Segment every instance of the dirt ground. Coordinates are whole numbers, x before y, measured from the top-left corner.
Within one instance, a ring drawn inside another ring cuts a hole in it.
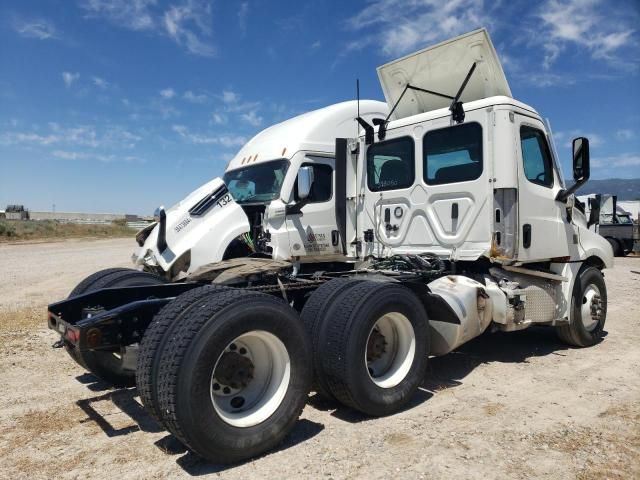
[[[62,298],[84,276],[103,267],[127,265],[133,246],[130,240],[103,240],[24,245],[0,245],[0,478],[185,478],[196,476],[235,478],[478,478],[621,479],[640,478],[640,258],[618,259],[615,268],[605,273],[610,297],[605,340],[590,349],[569,349],[559,343],[551,329],[538,328],[510,334],[486,334],[453,353],[431,361],[428,376],[410,408],[389,418],[370,419],[312,395],[293,433],[277,451],[233,467],[207,464],[186,451],[144,413],[134,389],[112,390],[82,370],[61,351],[50,348],[57,336],[45,328],[45,303]]]

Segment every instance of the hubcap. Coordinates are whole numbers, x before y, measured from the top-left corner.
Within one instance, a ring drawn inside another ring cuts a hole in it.
[[[415,333],[411,324],[407,317],[398,312],[390,312],[379,318],[371,329],[367,340],[365,356],[365,364],[371,380],[378,386],[382,388],[393,388],[403,381],[408,373],[414,360],[416,343]]]
[[[239,336],[230,343],[218,358],[212,372],[210,387],[211,400],[215,410],[226,423],[238,427],[248,427],[261,423],[274,413],[280,405],[288,388],[290,376],[290,360],[287,349],[280,339],[267,331],[255,330]]]
[[[587,331],[591,331],[595,329],[602,318],[603,312],[603,305],[599,289],[596,285],[590,284],[585,290],[582,297],[581,314],[581,319]]]

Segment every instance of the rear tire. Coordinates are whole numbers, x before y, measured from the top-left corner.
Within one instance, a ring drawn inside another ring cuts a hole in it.
[[[277,446],[293,427],[305,404],[311,383],[312,371],[309,340],[297,313],[281,300],[261,293],[238,290],[230,290],[204,300],[197,310],[183,320],[181,327],[167,342],[163,350],[157,377],[158,402],[163,422],[168,430],[198,455],[216,463],[233,463],[259,455]]]
[[[122,357],[111,352],[97,351],[86,351],[82,352],[76,347],[70,345],[65,342],[65,350],[78,364],[99,378],[117,387],[133,386],[135,382],[135,372],[123,368]],[[96,272],[83,280],[70,293],[69,298],[104,288],[116,287],[157,285],[166,283],[164,279],[151,273],[125,268],[112,268]]]
[[[314,376],[314,383],[312,387],[316,392],[330,399],[334,399],[323,375],[319,374],[321,368],[322,352],[318,350],[318,345],[320,337],[320,327],[327,311],[337,297],[354,286],[364,281],[360,279],[350,278],[336,278],[325,283],[312,293],[300,314],[303,323],[309,335],[312,345],[312,349]]]
[[[412,291],[397,283],[367,281],[353,287],[339,296],[324,317],[318,351],[322,351],[322,368],[319,375],[324,375],[331,392],[341,403],[372,416],[382,416],[394,413],[403,408],[415,393],[424,378],[428,359],[429,339],[428,319],[423,305]]]
[[[165,344],[172,336],[177,328],[181,327],[185,317],[193,313],[194,309],[199,307],[205,300],[230,289],[230,287],[206,285],[184,293],[180,295],[161,309],[154,317],[144,334],[138,352],[136,370],[136,384],[142,403],[153,418],[161,422],[161,415],[159,409],[157,397],[157,373]]]
[[[607,311],[607,292],[602,271],[590,265],[582,268],[579,272],[574,285],[571,303],[570,324],[557,327],[557,334],[563,342],[576,347],[586,347],[594,345],[602,340]]]

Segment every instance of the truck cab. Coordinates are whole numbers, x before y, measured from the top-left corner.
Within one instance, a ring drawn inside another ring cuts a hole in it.
[[[388,108],[384,102],[366,100],[361,102],[347,101],[303,114],[265,129],[249,141],[228,164],[223,177],[211,180],[165,211],[162,206],[156,211],[154,224],[139,232],[137,239],[139,247],[133,254],[133,261],[139,268],[159,274],[169,279],[177,279],[205,265],[227,259],[252,256],[264,256],[278,260],[288,260],[301,257],[307,262],[315,263],[338,260],[344,256],[338,248],[335,213],[335,138],[359,131],[355,119],[358,113],[369,121],[387,116]],[[313,178],[306,191],[299,191],[297,177],[302,168]]]
[[[391,112],[385,122],[378,122],[371,133],[349,140],[345,153],[347,202],[345,231],[348,256],[355,259],[379,258],[397,254],[412,254],[428,251],[453,261],[475,261],[483,257],[493,262],[517,265],[567,258],[586,258],[609,248],[574,214],[573,199],[565,184],[549,131],[534,108],[513,98],[496,53],[485,30],[478,30],[379,67],[378,75]],[[576,139],[576,161],[588,151],[588,139]],[[452,86],[463,84],[456,100],[463,113],[454,114]],[[578,164],[575,188],[585,181],[585,173]],[[598,253],[604,265],[612,263],[609,255]]]

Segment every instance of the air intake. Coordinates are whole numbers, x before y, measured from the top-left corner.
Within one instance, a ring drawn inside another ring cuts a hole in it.
[[[212,193],[207,195],[193,206],[189,211],[190,215],[195,216],[202,216],[219,201],[222,197],[228,193],[228,188],[224,185]]]

